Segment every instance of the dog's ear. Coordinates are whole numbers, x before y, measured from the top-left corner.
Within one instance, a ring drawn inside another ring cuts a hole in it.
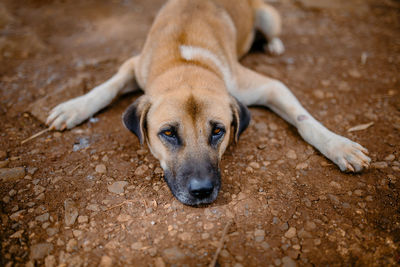
[[[150,103],[145,95],[143,95],[137,99],[134,103],[129,106],[122,116],[123,123],[127,129],[134,133],[138,138],[141,144],[143,144],[147,137],[147,114],[150,108]]]
[[[235,142],[237,142],[241,134],[248,126],[250,122],[251,116],[250,112],[246,106],[244,105],[234,97],[232,97],[232,101],[231,106],[233,118],[232,121],[232,125],[234,128],[234,138]]]

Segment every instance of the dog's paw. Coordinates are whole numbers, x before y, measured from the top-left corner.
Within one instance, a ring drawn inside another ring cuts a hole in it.
[[[90,117],[92,115],[87,104],[87,100],[84,95],[79,97],[75,98],[60,104],[51,110],[46,122],[50,129],[55,130],[59,130],[61,131],[66,129],[70,129],[74,127]]]
[[[284,53],[285,49],[283,44],[281,40],[278,38],[274,38],[268,42],[265,47],[265,48],[270,54],[275,56],[280,55],[283,53]]]
[[[357,143],[339,135],[335,135],[328,143],[328,150],[326,154],[327,157],[332,160],[335,164],[339,166],[340,170],[344,172],[346,171],[351,172],[359,172],[364,169],[368,169],[370,164],[371,160],[366,154],[368,154],[368,150]]]

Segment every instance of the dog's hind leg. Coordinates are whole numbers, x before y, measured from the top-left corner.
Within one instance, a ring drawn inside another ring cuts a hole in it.
[[[119,94],[130,92],[137,90],[138,88],[135,81],[135,65],[137,62],[139,56],[135,56],[124,62],[117,73],[105,82],[94,88],[86,94],[60,104],[51,111],[47,119],[46,123],[49,127],[51,129],[59,130],[70,129],[74,127],[92,116],[100,110],[110,104],[115,97]]]
[[[271,6],[266,4],[261,0],[254,1],[255,24],[255,28],[259,30],[264,35],[267,40],[267,45],[266,43],[265,50],[266,50],[273,55],[281,55],[284,51],[284,46],[282,42],[279,38],[281,31],[281,19],[279,14],[277,10]]]
[[[249,105],[261,105],[269,108],[296,127],[303,139],[320,151],[324,155],[340,167],[339,168],[343,171],[359,172],[364,168],[369,168],[370,159],[366,154],[368,153],[367,149],[356,143],[329,130],[310,115],[286,86],[279,81],[268,78],[242,66],[238,66],[239,70],[238,81],[238,89],[230,91],[232,94],[244,104]]]

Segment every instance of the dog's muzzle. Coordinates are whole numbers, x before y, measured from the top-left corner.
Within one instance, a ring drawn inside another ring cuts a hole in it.
[[[197,162],[185,164],[181,167],[174,173],[168,170],[164,170],[164,177],[172,193],[178,200],[184,204],[193,206],[212,203],[217,198],[220,187],[220,172],[218,166],[216,166],[207,161],[201,163]]]

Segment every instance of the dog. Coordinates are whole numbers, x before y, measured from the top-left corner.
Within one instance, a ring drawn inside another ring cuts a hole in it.
[[[89,118],[109,104],[117,95],[142,89],[145,93],[129,106],[122,116],[123,124],[139,138],[141,144],[147,143],[151,152],[159,161],[164,171],[165,180],[174,196],[182,203],[193,206],[212,203],[217,197],[221,182],[219,162],[230,141],[237,141],[250,122],[250,114],[247,106],[255,105],[268,107],[296,128],[303,139],[320,151],[323,155],[338,165],[341,171],[358,172],[369,167],[370,160],[367,149],[358,144],[327,129],[307,112],[287,87],[281,82],[257,73],[241,65],[239,59],[250,50],[256,29],[265,36],[267,42],[265,49],[271,54],[278,55],[285,51],[279,36],[281,31],[281,17],[275,9],[260,0],[169,0],[161,9],[156,17],[140,54],[127,60],[113,77],[84,95],[60,104],[51,111],[46,122],[51,129],[58,130],[70,129]]]

